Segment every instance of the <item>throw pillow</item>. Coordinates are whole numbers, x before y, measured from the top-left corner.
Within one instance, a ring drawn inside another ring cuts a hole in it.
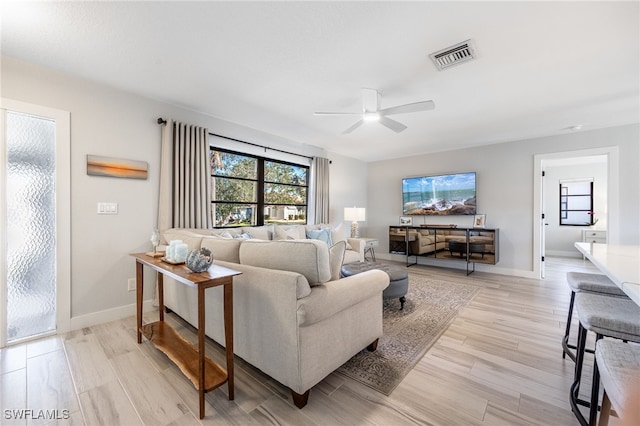
[[[329,248],[330,256],[330,261],[331,279],[332,281],[340,279],[341,273],[341,269],[344,259],[346,248],[346,241],[340,241],[333,245]]]
[[[344,241],[346,245],[347,250],[352,250],[352,247],[347,240],[347,237],[342,229],[342,223],[341,223],[331,230],[332,237],[332,241],[335,243],[339,241]]]
[[[227,231],[223,231],[221,232],[212,234],[213,239],[214,238],[223,239],[233,239],[233,236]]]
[[[265,226],[243,227],[242,230],[244,232],[250,232],[254,239],[267,240],[272,240],[274,232],[274,225],[263,225]]]
[[[308,239],[314,239],[322,241],[326,243],[329,247],[333,246],[330,229],[328,228],[324,228],[316,230],[310,229],[306,231],[306,235]]]
[[[232,238],[239,239],[253,239],[253,236],[248,232],[244,232],[244,233],[236,235]]]
[[[275,229],[274,240],[293,240],[300,239],[298,232],[295,228],[291,228],[280,226],[276,226]]]

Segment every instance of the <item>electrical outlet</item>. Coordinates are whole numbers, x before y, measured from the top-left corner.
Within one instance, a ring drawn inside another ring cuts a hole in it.
[[[135,278],[131,278],[129,279],[128,280],[128,291],[135,291],[136,289],[136,280]]]

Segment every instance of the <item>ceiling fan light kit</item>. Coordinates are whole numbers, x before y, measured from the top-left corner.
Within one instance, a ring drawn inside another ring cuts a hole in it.
[[[361,119],[341,133],[347,134],[358,128],[366,121],[377,121],[384,126],[397,133],[404,131],[408,127],[403,124],[388,117],[390,115],[418,112],[434,109],[435,105],[432,100],[418,102],[400,105],[383,109],[380,109],[380,94],[376,89],[362,88],[362,112],[357,113],[353,112],[315,112],[314,115],[322,116],[325,115],[359,115]]]

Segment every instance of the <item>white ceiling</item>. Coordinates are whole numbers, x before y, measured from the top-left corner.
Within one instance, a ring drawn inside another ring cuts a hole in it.
[[[369,161],[571,132],[568,127],[580,124],[583,130],[640,122],[640,63],[639,2],[257,2],[18,2],[2,1],[2,53],[217,117],[340,154]],[[353,117],[317,117],[313,111],[359,111],[361,87],[375,88],[382,93],[382,107],[433,99],[436,110],[393,116],[409,128],[398,135],[377,123],[367,123],[347,136],[340,133],[358,119]],[[478,59],[439,73],[427,54],[469,38],[477,47]]]

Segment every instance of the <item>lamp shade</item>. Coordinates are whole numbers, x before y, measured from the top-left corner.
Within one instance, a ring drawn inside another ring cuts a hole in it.
[[[358,208],[354,207],[352,208],[344,208],[344,220],[347,221],[357,222],[360,221],[365,221],[366,213],[366,209],[364,208]]]

